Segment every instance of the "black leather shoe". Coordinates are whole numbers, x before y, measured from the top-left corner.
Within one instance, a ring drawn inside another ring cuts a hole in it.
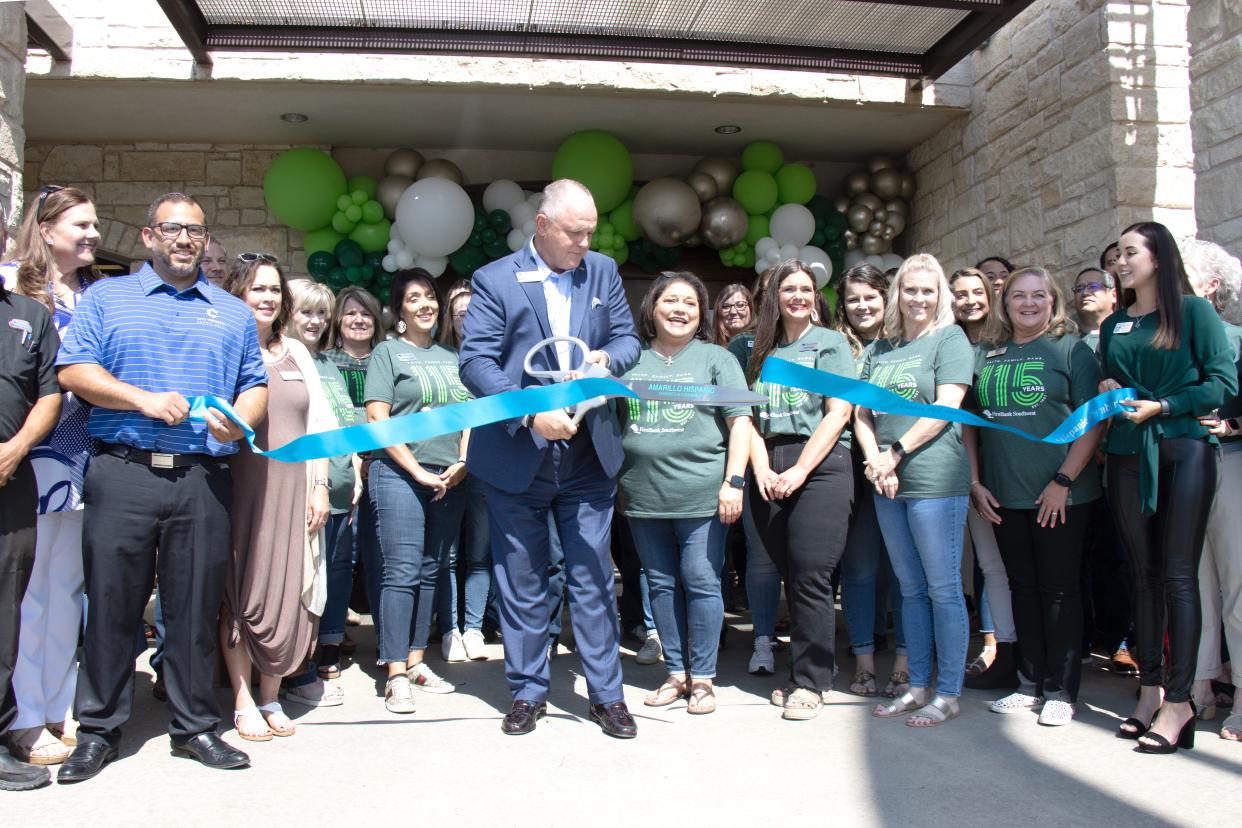
[[[172,740],[172,751],[174,755],[184,756],[195,759],[205,766],[218,769],[229,769],[247,766],[250,762],[248,755],[231,747],[213,732],[205,732],[181,741]]]
[[[57,783],[70,784],[88,780],[99,774],[107,763],[116,758],[117,749],[99,741],[85,741],[78,744],[70,755],[61,765],[57,775]]]
[[[591,704],[589,714],[592,721],[596,722],[607,735],[617,738],[627,739],[637,737],[637,726],[624,701],[617,701],[605,705],[599,704]]]
[[[50,779],[50,774],[46,768],[32,765],[21,761],[11,755],[6,748],[0,745],[0,790],[13,791],[31,790],[48,783]]]
[[[157,674],[156,678],[151,688],[153,697],[159,701],[167,701],[167,692],[162,674]]]
[[[502,732],[508,735],[522,735],[530,733],[535,729],[537,721],[545,716],[547,711],[546,702],[535,703],[525,700],[518,700],[513,703],[511,710],[502,721]]]

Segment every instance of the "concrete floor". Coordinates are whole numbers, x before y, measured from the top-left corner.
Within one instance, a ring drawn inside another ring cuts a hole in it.
[[[1112,733],[1132,707],[1135,681],[1103,671],[1103,658],[1085,672],[1078,718],[1064,729],[1040,728],[1034,714],[994,715],[986,707],[993,694],[966,690],[962,717],[932,731],[919,731],[868,715],[873,702],[844,693],[853,664],[846,658],[831,701],[813,722],[786,722],[766,700],[775,680],[746,674],[750,638],[742,619],[730,616],[734,628],[720,660],[719,710],[710,716],[687,716],[684,701],[663,709],[644,708],[641,700],[663,677],[662,665],[639,666],[625,649],[626,697],[640,724],[637,740],[613,741],[585,719],[585,687],[577,657],[566,651],[554,662],[550,716],[528,737],[505,737],[498,728],[509,702],[498,643],[490,661],[448,665],[433,657],[433,667],[460,685],[457,693],[445,696],[417,693],[418,712],[410,716],[391,715],[383,708],[378,669],[362,666],[374,657],[372,627],[354,628],[359,658],[341,677],[345,706],[312,710],[288,704],[299,728],[295,736],[259,744],[243,742],[229,728],[224,737],[251,753],[251,769],[216,772],[169,755],[163,707],[152,698],[145,656],[139,665],[133,718],[126,729],[121,758],[89,783],[0,796],[3,825],[274,825],[513,825],[517,826],[790,824],[805,817],[819,824],[880,825],[1236,825],[1238,793],[1242,790],[1242,745],[1217,739],[1221,719],[1199,723],[1196,749],[1171,756],[1142,755]],[[879,666],[886,675],[890,659],[882,655]]]

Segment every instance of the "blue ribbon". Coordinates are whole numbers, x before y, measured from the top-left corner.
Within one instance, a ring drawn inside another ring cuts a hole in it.
[[[825,397],[834,397],[878,412],[961,423],[981,428],[999,429],[1031,441],[1061,444],[1073,442],[1096,425],[1130,409],[1121,405],[1121,401],[1138,398],[1137,392],[1131,388],[1116,389],[1094,397],[1074,411],[1050,434],[1040,437],[1012,426],[991,421],[970,412],[945,406],[910,401],[893,392],[867,382],[821,371],[774,357],[770,357],[764,361],[761,377],[762,382],[804,390]]]

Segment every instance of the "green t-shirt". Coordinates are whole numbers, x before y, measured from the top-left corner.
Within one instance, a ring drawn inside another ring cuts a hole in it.
[[[365,407],[365,391],[367,371],[370,358],[370,354],[360,359],[356,359],[343,349],[328,349],[322,354],[333,362],[339,370],[344,380],[346,389],[355,409],[356,421],[362,423],[367,422]]]
[[[388,403],[392,406],[390,416],[395,417],[465,401],[471,398],[459,379],[457,352],[436,342],[424,350],[400,339],[393,339],[380,344],[371,355],[366,379],[365,400]],[[407,445],[417,461],[425,465],[448,466],[459,459],[461,432],[454,432]],[[371,454],[376,458],[387,457],[386,452],[381,451]]]
[[[620,509],[625,516],[644,518],[674,518],[705,517],[717,513],[719,488],[724,480],[729,431],[726,418],[749,416],[749,406],[712,407],[654,401],[620,400],[625,456],[619,479]],[[719,385],[740,389],[746,388],[744,374],[727,350],[700,340],[693,340],[673,358],[670,366],[646,344],[636,364],[625,374],[623,379]]]
[[[825,398],[806,391],[757,381],[753,390],[768,397],[768,404],[754,407],[754,416],[760,434],[764,437],[785,435],[809,438],[823,419]],[[846,338],[837,331],[813,325],[800,339],[787,345],[779,346],[770,355],[798,364],[850,378],[857,377],[853,356]],[[848,450],[851,445],[851,432],[848,426],[843,430],[837,442]]]
[[[1100,337],[1099,331],[1081,334],[1081,341],[1089,347],[1094,354],[1097,351]]]
[[[1054,339],[1045,336],[1020,346],[1010,341],[993,348],[981,344],[977,349],[974,387],[968,396],[972,408],[989,421],[1005,424],[1042,438],[1062,423],[1069,414],[1096,395],[1101,374],[1094,354],[1087,344],[1071,334]],[[1034,509],[1039,496],[1058,471],[1071,446],[1032,441],[995,429],[979,428],[981,480],[1006,509]],[[1092,461],[1070,486],[1068,504],[1088,503],[1101,495],[1100,482]]]
[[[937,386],[955,384],[970,386],[973,378],[974,350],[960,326],[950,325],[908,342],[893,343],[887,339],[878,339],[866,348],[861,378],[912,401],[929,404],[935,401]],[[898,467],[899,495],[908,498],[929,498],[968,495],[970,483],[970,473],[959,424],[949,423],[932,439],[904,457]],[[879,448],[885,449],[909,430],[919,418],[872,411]]]
[[[343,376],[332,359],[321,353],[313,358],[322,386],[339,426],[344,427],[353,425],[357,422],[355,409],[347,391]],[[354,485],[354,474],[351,454],[329,458],[329,483],[330,509],[333,514],[348,513],[352,508]]]
[[[727,345],[727,349],[738,361],[742,369],[744,376],[752,352],[755,336],[753,330],[740,333],[731,339]]]

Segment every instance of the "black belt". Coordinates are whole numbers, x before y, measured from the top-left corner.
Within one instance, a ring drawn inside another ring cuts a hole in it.
[[[225,462],[225,458],[199,453],[174,454],[146,451],[123,445],[100,443],[100,452],[106,454],[161,470],[184,468]]]

